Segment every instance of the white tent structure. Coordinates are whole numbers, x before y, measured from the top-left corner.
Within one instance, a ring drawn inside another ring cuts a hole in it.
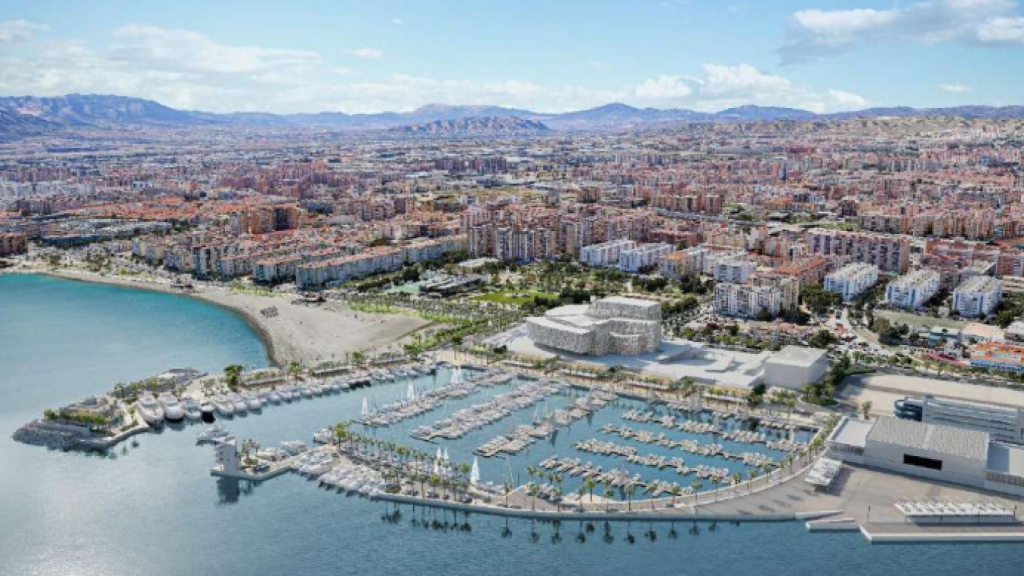
[[[474,458],[470,474],[469,480],[472,485],[477,485],[480,480],[480,472],[479,467],[478,458],[474,456]]]

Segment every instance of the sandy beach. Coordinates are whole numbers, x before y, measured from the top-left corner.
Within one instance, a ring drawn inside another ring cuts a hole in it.
[[[389,314],[369,314],[351,311],[339,303],[309,304],[295,303],[292,295],[266,296],[236,292],[226,288],[196,283],[194,292],[184,292],[163,282],[138,279],[124,276],[102,275],[74,269],[49,270],[22,268],[22,272],[39,273],[67,279],[114,285],[174,294],[196,298],[223,307],[241,315],[261,336],[267,346],[272,362],[277,365],[284,365],[292,361],[310,365],[334,359],[342,360],[351,352],[397,348],[403,338],[429,325],[429,321],[411,315]]]

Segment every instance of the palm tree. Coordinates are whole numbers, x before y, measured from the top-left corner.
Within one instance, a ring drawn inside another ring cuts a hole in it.
[[[670,492],[672,496],[672,507],[675,508],[677,499],[682,493],[682,489],[680,486],[673,484],[674,485],[670,488]]]
[[[508,498],[510,493],[512,489],[512,485],[509,483],[505,483],[502,487],[504,493],[505,501],[505,507],[508,508]]]
[[[628,511],[631,511],[631,501],[637,487],[633,484],[629,484],[625,490],[627,496],[628,504]]]
[[[693,480],[691,483],[691,487],[693,491],[694,495],[694,504],[696,507],[699,492],[703,487],[703,483],[699,480]]]
[[[605,488],[604,492],[604,496],[606,500],[606,512],[608,512],[610,507],[610,503],[613,496],[614,496],[614,490],[610,485]]]

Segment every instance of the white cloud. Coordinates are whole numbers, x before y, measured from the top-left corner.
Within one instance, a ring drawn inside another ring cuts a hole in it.
[[[822,92],[796,84],[782,76],[764,72],[749,64],[741,64],[733,66],[713,63],[703,65],[703,77],[663,75],[643,81],[634,88],[632,96],[640,100],[655,100],[659,105],[686,107],[708,112],[747,104],[792,107],[820,113],[854,110],[866,108],[869,102],[861,96],[850,92],[834,89]]]
[[[395,25],[401,25],[405,24],[405,23],[404,19],[400,18],[392,18],[390,22]]]
[[[232,46],[219,44],[203,34],[184,30],[173,30],[143,25],[130,25],[115,29],[114,35],[121,43],[114,47],[117,57],[126,60],[133,60],[181,70],[214,73],[257,73],[277,68],[319,64],[320,56],[313,52],[294,50],[272,49],[253,46]]]
[[[360,48],[348,50],[345,53],[359,58],[372,59],[378,59],[382,58],[384,54],[380,49],[368,47],[364,47]]]
[[[868,100],[861,96],[853,93],[834,89],[830,89],[827,93],[829,98],[834,102],[834,108],[840,110],[857,110],[866,108],[869,104]]]
[[[30,40],[39,32],[45,31],[50,28],[46,25],[23,20],[0,21],[0,44],[20,42],[24,42]]]
[[[877,43],[906,42],[933,44],[952,42],[982,46],[1024,45],[1024,17],[1020,16],[1016,0],[925,0],[887,9],[862,8],[838,10],[807,9],[795,12],[792,17],[793,24],[780,51],[784,63],[797,63],[825,55],[834,54]]]
[[[961,84],[943,84],[939,86],[940,90],[944,92],[956,94],[962,94],[967,93],[972,91],[972,87]]]
[[[692,94],[693,90],[680,76],[662,75],[655,79],[650,79],[646,80],[637,86],[634,91],[636,97],[645,100],[668,100],[684,98]]]
[[[255,46],[227,45],[199,33],[133,24],[116,30],[111,42],[94,44],[75,41],[24,40],[17,50],[0,50],[0,93],[48,96],[77,92],[125,95],[153,99],[173,107],[218,112],[243,111],[293,112],[342,111],[352,113],[410,110],[428,103],[498,105],[547,112],[576,110],[619,101],[641,106],[682,107],[712,111],[742,104],[789,106],[818,111],[835,111],[863,107],[867,102],[857,95],[837,90],[820,91],[744,64],[733,66],[709,63],[696,76],[668,73],[606,89],[563,84],[542,84],[524,79],[476,80],[378,72],[355,72],[340,62],[332,62],[316,52]]]

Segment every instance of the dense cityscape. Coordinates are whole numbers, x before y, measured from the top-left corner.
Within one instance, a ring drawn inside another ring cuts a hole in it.
[[[250,7],[279,22],[229,23],[225,5],[132,8],[99,1],[95,16],[44,1],[0,13],[0,387],[0,458],[1,574],[266,573],[381,575],[399,570],[463,574],[706,572],[724,567],[763,574],[1004,572],[1017,568],[1024,533],[1024,106],[1012,73],[1024,44],[1024,19],[1015,0],[943,0],[817,7],[677,2],[539,6],[532,22],[488,2],[447,9],[394,2]],[[470,46],[457,36],[472,26],[481,36]],[[185,15],[210,23],[172,27]]]

